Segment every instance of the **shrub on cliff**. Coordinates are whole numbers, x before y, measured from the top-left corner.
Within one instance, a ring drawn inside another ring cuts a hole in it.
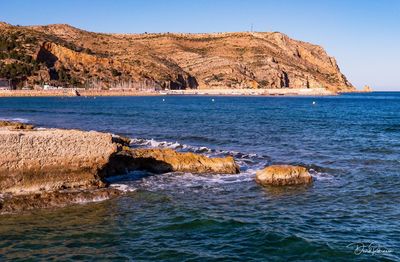
[[[121,72],[113,68],[111,71],[113,77],[121,76],[123,74]]]

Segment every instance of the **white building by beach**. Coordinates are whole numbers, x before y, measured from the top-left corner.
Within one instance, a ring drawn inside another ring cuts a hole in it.
[[[43,90],[56,90],[65,89],[61,86],[57,86],[59,87],[56,86],[53,86],[46,84],[43,85]]]

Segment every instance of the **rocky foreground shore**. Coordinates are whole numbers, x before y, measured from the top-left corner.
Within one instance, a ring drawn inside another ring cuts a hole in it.
[[[159,174],[171,172],[188,172],[196,174],[236,174],[240,172],[239,167],[231,156],[219,158],[212,158],[199,154],[178,152],[170,149],[144,148],[134,149],[129,147],[130,139],[108,133],[104,133],[93,131],[36,128],[32,125],[5,121],[0,121],[0,214],[20,212],[40,208],[62,207],[72,204],[98,201],[112,198],[125,193],[115,187],[109,185],[107,178],[111,176],[122,175],[135,170],[143,170],[153,173]],[[289,185],[308,184],[312,183],[312,177],[304,167],[283,166],[271,166],[257,173],[256,182],[263,186]]]
[[[223,173],[230,174],[239,172],[239,168],[232,157],[220,158],[209,158],[205,156],[188,153],[180,153],[167,149],[129,149],[129,139],[106,133],[91,131],[34,128],[35,126],[12,122],[0,121],[0,213],[13,213],[38,208],[58,207],[76,203],[107,199],[123,194],[116,188],[110,187],[105,178],[110,176],[123,174],[133,170],[145,170],[156,173],[177,172],[208,173]]]

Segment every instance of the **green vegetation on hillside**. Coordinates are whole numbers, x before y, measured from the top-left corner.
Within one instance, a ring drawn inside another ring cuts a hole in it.
[[[7,35],[0,35],[0,77],[10,79],[16,80],[24,78],[33,74],[33,72],[39,69],[39,65],[31,55],[27,54],[25,49],[25,45],[34,43],[37,39],[33,37],[25,37],[18,31],[14,33]]]

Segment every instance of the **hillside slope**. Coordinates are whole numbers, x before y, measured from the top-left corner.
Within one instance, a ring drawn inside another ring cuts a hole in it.
[[[63,24],[23,27],[0,23],[0,77],[11,78],[20,85],[30,85],[48,83],[66,86],[96,87],[159,88],[181,89],[186,88],[315,88],[324,87],[333,91],[350,91],[354,88],[340,71],[335,59],[327,55],[322,47],[308,43],[294,40],[279,32],[253,33],[181,34],[164,33],[160,34],[107,34],[88,32]]]

